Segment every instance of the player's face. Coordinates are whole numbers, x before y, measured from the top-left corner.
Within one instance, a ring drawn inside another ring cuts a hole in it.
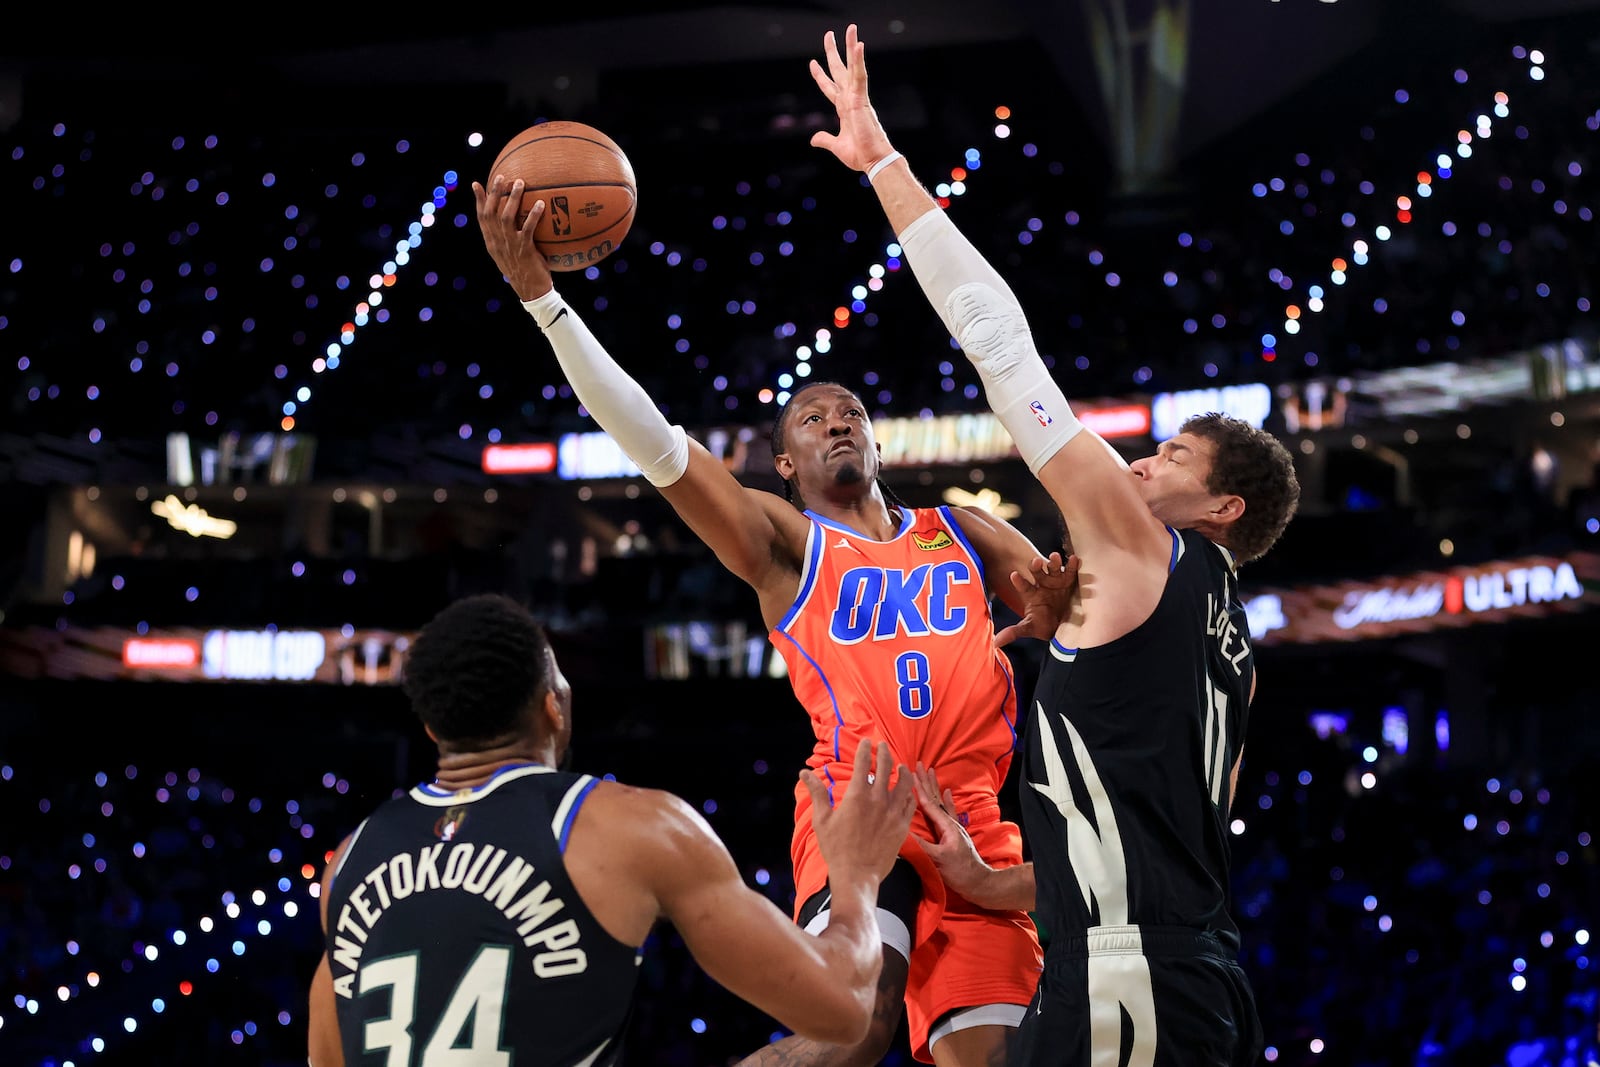
[[[1140,493],[1152,512],[1164,523],[1178,529],[1192,528],[1207,519],[1221,498],[1210,492],[1206,486],[1215,449],[1211,442],[1194,434],[1183,433],[1161,444],[1156,454],[1133,462],[1129,467],[1140,480]]]
[[[799,399],[799,408],[786,414],[788,421],[784,436],[787,456],[803,486],[812,485],[868,487],[877,474],[879,459],[870,421],[859,398],[845,388],[833,386],[820,386],[805,392]]]

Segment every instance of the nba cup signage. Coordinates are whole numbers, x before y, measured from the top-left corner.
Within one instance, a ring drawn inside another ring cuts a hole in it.
[[[1332,585],[1263,590],[1245,601],[1253,637],[1262,645],[1358,640],[1586,610],[1600,603],[1600,557],[1586,552],[1562,557],[1533,557],[1412,575],[1381,582],[1349,582]]]
[[[0,628],[0,673],[25,678],[121,680],[153,680],[171,682],[271,682],[370,686],[398,684],[402,680],[404,661],[415,635],[401,632],[347,628],[312,630],[204,630],[184,628],[135,634],[115,627],[67,627]]]
[[[313,678],[325,659],[326,643],[322,634],[314,631],[215,631],[207,633],[202,648],[202,671],[207,678],[234,680],[306,681]]]

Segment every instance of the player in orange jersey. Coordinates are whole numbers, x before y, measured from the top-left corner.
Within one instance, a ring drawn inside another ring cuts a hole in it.
[[[1077,561],[1044,556],[1012,526],[976,508],[910,509],[882,487],[873,428],[860,397],[836,383],[816,383],[795,394],[781,411],[772,438],[775,467],[787,487],[785,497],[745,487],[709,452],[664,418],[640,386],[624,373],[559,294],[532,237],[543,203],[516,225],[524,184],[495,175],[487,188],[472,184],[488,252],[549,341],[578,399],[727,568],[755,589],[771,639],[788,663],[796,694],[812,719],[817,741],[809,763],[836,803],[849,783],[848,755],[862,737],[887,740],[899,763],[933,766],[948,786],[985,861],[999,868],[1022,863],[1020,830],[1000,817],[997,796],[1015,749],[1016,692],[1003,645],[1018,637],[1048,638],[1066,610]],[[758,1051],[745,1063],[876,1064],[890,1048],[904,1004],[916,1058],[943,1065],[987,1064],[1020,1021],[1035,988],[1042,957],[1034,925],[1025,911],[984,911],[947,892],[919,842],[908,836],[900,861],[880,887],[878,916],[885,949],[874,1023],[865,1041],[845,1048],[792,1036]],[[816,846],[809,795],[798,789],[792,853],[797,895],[796,921],[815,933],[830,919],[827,872]],[[999,595],[1021,620],[996,634],[989,596]],[[919,812],[913,833],[933,839]]]

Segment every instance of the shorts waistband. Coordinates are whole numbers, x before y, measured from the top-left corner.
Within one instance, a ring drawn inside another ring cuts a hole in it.
[[[1214,933],[1185,927],[1138,925],[1092,926],[1082,934],[1059,936],[1053,939],[1046,953],[1046,971],[1056,964],[1073,963],[1092,956],[1139,955],[1150,957],[1174,957],[1208,956],[1229,962],[1236,962],[1234,954],[1230,953]]]

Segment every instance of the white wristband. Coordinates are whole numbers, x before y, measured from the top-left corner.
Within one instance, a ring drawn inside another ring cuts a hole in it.
[[[901,152],[892,149],[891,152],[880,159],[870,166],[866,172],[866,176],[869,182],[873,181],[880,173],[890,165],[903,157]]]

